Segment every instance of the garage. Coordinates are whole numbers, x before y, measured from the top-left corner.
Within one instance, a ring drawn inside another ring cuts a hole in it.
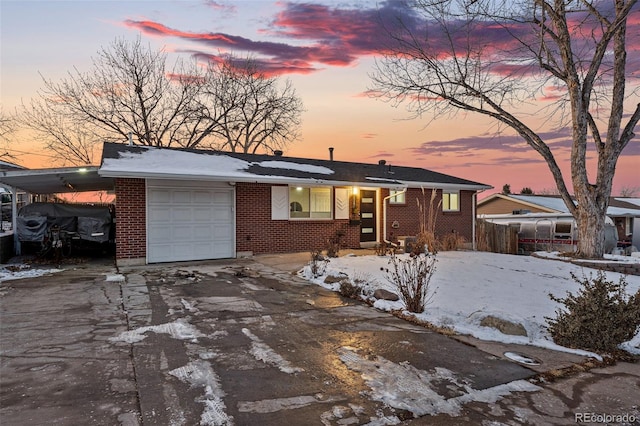
[[[217,259],[235,257],[235,226],[234,203],[235,197],[234,188],[226,183],[183,181],[147,180],[146,196],[147,204],[147,263]]]

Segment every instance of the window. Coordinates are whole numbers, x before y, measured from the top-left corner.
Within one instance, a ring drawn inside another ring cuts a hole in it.
[[[460,211],[459,196],[459,191],[443,191],[443,195],[442,204],[443,211]]]
[[[390,194],[391,198],[389,200],[390,204],[406,204],[406,192],[403,191],[405,190],[390,190]]]
[[[332,189],[329,187],[289,187],[289,204],[290,208],[289,213],[289,218],[315,218],[330,219],[332,216]]]

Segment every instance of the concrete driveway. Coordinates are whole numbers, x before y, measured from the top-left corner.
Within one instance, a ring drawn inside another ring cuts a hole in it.
[[[298,279],[290,273],[303,258],[288,256],[266,256],[253,259],[128,268],[119,276],[109,265],[82,265],[50,276],[2,283],[0,290],[1,337],[0,394],[0,421],[1,425],[78,424],[117,425],[241,425],[542,424],[575,424],[576,414],[589,413],[625,415],[637,424],[640,371],[637,364],[622,363],[548,383],[534,380],[539,372],[565,368],[584,359],[576,356],[532,348],[478,342],[468,338],[455,339],[435,333]],[[525,366],[502,357],[507,350],[525,353],[542,361],[540,366]]]

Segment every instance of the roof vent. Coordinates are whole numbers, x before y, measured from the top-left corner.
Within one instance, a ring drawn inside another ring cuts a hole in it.
[[[329,147],[328,150],[329,148],[329,153],[330,161],[333,161],[333,157],[334,147]]]
[[[379,160],[378,164],[382,166],[384,166],[386,164],[386,160],[382,159],[380,160]]]
[[[274,156],[278,156],[279,157],[283,156],[283,151],[281,150],[274,150],[273,152]]]

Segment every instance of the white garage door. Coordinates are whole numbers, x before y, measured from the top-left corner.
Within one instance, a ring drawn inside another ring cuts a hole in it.
[[[233,212],[234,202],[234,189],[226,184],[191,182],[157,181],[147,180],[147,259],[148,263],[227,258],[235,257],[235,221]]]

